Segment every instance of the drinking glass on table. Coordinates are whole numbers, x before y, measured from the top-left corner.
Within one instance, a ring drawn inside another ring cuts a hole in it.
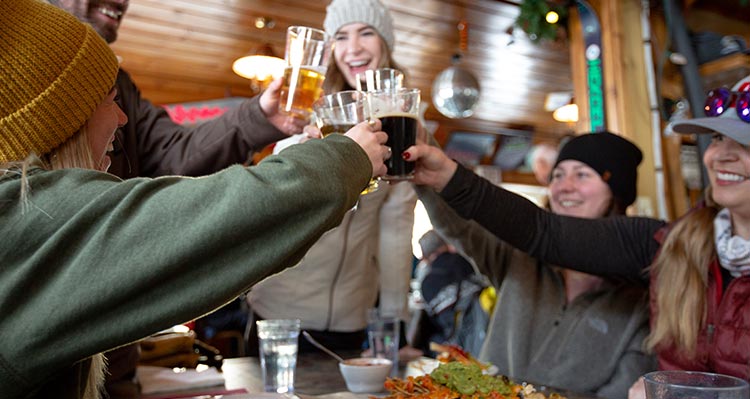
[[[420,95],[420,89],[397,89],[371,92],[367,92],[367,103],[370,117],[381,119],[382,129],[389,135],[386,144],[392,149],[391,157],[385,161],[388,170],[386,175],[381,179],[389,181],[408,180],[413,178],[415,164],[404,160],[401,155],[406,149],[415,144],[417,135]]]
[[[309,119],[312,113],[312,104],[323,95],[323,84],[331,51],[331,41],[328,35],[322,30],[300,26],[290,26],[287,31],[285,54],[286,65],[282,87],[280,91],[280,100],[279,107],[280,111],[305,120]]]
[[[750,399],[750,386],[746,380],[726,375],[711,373],[672,370],[674,371],[656,371],[644,375],[644,380],[647,399],[668,399],[679,398],[702,399]]]
[[[395,91],[403,88],[404,75],[400,70],[389,68],[380,68],[382,69],[368,70],[357,74],[355,78],[358,91]]]
[[[360,122],[368,121],[368,108],[366,104],[367,99],[365,93],[358,91],[351,90],[349,91],[344,91],[324,96],[319,99],[313,104],[314,118],[317,126],[320,130],[323,137],[334,133],[343,134]],[[374,192],[378,187],[378,180],[374,177],[362,192],[362,195]]]
[[[278,319],[274,320],[261,320],[256,322],[258,333],[260,361],[265,392],[294,393],[294,378],[296,366],[298,349],[298,338],[300,330],[300,319]]]
[[[372,356],[378,358],[383,358],[391,360],[393,365],[390,374],[393,378],[398,376],[399,347],[400,333],[400,319],[394,315],[389,315],[381,313],[379,308],[373,308],[368,310],[367,317],[368,325],[367,329],[368,333],[368,344],[372,351]]]

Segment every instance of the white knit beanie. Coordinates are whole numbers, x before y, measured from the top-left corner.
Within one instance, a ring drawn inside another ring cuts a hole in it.
[[[391,51],[393,51],[395,39],[394,35],[392,18],[388,9],[378,0],[333,0],[327,8],[324,26],[326,33],[332,36],[343,26],[352,23],[359,22],[373,27],[385,41]]]

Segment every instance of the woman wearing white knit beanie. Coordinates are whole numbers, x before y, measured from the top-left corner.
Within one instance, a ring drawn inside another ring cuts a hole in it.
[[[410,183],[389,184],[382,182],[376,191],[360,197],[356,211],[349,212],[340,226],[329,232],[315,244],[296,267],[266,279],[252,288],[247,298],[255,316],[259,318],[300,318],[303,328],[317,339],[335,350],[359,350],[366,339],[367,310],[377,305],[383,313],[397,316],[404,320],[409,317],[407,304],[413,257],[411,243],[416,195]],[[334,40],[334,55],[331,59],[324,84],[326,95],[356,88],[356,73],[381,68],[401,69],[393,62],[391,55],[394,44],[393,22],[389,10],[378,0],[333,0],[328,7],[324,25],[326,31]],[[319,351],[301,339],[300,351]],[[400,351],[403,359],[414,356],[413,350],[407,348]],[[311,124],[304,129],[311,136],[320,135]],[[258,340],[250,338],[249,346]],[[403,336],[400,344],[408,344]]]
[[[344,90],[350,90],[356,87],[355,77],[357,73],[372,69],[385,68],[401,69],[392,58],[395,40],[393,28],[393,21],[389,11],[379,0],[333,0],[328,7],[324,24],[325,31],[334,38],[334,56],[328,70],[324,86],[326,93],[333,93]]]

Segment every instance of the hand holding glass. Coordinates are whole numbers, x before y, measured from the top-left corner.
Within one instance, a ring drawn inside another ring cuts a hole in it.
[[[367,93],[370,116],[382,120],[382,130],[388,134],[387,146],[391,148],[391,157],[385,162],[388,170],[382,180],[407,180],[413,178],[415,164],[404,160],[401,155],[405,150],[416,143],[420,97],[420,89],[402,89],[393,91],[380,91]]]
[[[324,96],[319,99],[313,104],[314,116],[317,125],[320,130],[323,137],[333,133],[343,134],[360,122],[368,120],[368,108],[366,104],[367,99],[365,93],[351,90],[353,91],[344,91]],[[378,179],[371,179],[367,187],[363,190],[361,194],[365,194],[373,192],[378,189]]]

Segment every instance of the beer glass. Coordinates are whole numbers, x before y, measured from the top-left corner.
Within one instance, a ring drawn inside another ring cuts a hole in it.
[[[285,57],[286,65],[282,87],[280,91],[280,100],[279,107],[280,111],[305,120],[309,119],[312,113],[312,104],[323,95],[323,84],[331,51],[331,42],[328,36],[324,31],[312,28],[300,26],[290,26],[287,30]]]
[[[383,180],[390,181],[407,180],[413,178],[415,164],[404,160],[401,155],[406,149],[415,144],[417,135],[420,93],[420,89],[402,89],[398,90],[367,92],[368,99],[367,103],[370,109],[369,113],[371,117],[380,119],[382,123],[382,129],[389,135],[386,145],[390,147],[392,151],[391,157],[385,161],[388,170]]]
[[[358,91],[351,90],[336,93],[324,96],[317,100],[313,105],[315,123],[320,130],[323,137],[335,133],[343,134],[360,122],[368,120],[368,108],[366,104],[367,99],[365,93]],[[378,187],[378,180],[373,178],[362,192],[362,195],[375,191]]]
[[[402,72],[398,70],[390,68],[380,68],[382,69],[371,70],[367,70],[362,73],[358,73],[355,78],[358,91],[392,91],[402,89],[403,85],[404,76]]]

